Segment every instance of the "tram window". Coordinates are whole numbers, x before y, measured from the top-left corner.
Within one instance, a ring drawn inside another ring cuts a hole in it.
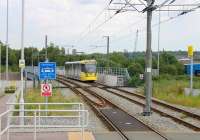
[[[96,71],[96,65],[94,64],[86,64],[85,67],[86,71],[89,72],[95,73]]]
[[[86,72],[85,65],[86,64],[81,64],[81,70],[82,72]]]

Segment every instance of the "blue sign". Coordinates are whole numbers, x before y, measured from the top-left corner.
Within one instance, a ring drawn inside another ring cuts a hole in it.
[[[56,63],[54,62],[40,62],[39,65],[39,79],[42,80],[55,80],[56,78]]]

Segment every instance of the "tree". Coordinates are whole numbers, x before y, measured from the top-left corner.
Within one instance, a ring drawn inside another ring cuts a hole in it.
[[[138,75],[144,73],[144,70],[141,64],[139,63],[132,63],[128,68],[128,69],[130,76]]]

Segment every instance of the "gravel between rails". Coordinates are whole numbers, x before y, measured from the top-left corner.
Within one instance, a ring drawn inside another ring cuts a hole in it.
[[[153,113],[152,116],[148,117],[145,117],[140,114],[143,112],[143,108],[140,106],[130,102],[125,99],[123,99],[117,96],[112,94],[112,93],[107,92],[98,88],[92,87],[94,88],[89,88],[94,91],[96,91],[95,92],[109,100],[110,100],[121,107],[126,111],[135,116],[139,119],[147,123],[157,129],[161,131],[168,132],[195,132],[190,129],[179,124],[178,124],[172,120],[166,117],[164,117],[156,113]]]

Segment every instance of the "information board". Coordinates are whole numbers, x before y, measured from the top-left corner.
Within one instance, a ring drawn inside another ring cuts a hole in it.
[[[56,78],[56,63],[54,62],[40,62],[39,65],[39,71],[38,69],[39,74],[37,75],[39,75],[39,79],[42,80],[55,80]]]

